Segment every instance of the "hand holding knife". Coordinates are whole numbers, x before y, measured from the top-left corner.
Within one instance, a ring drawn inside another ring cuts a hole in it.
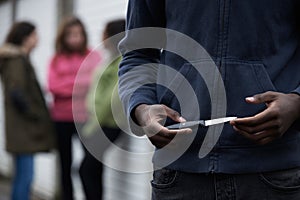
[[[196,126],[200,125],[205,127],[210,126],[211,126],[223,123],[229,122],[237,118],[238,117],[227,117],[223,118],[220,118],[208,120],[190,121],[179,123],[165,127],[171,130],[178,129],[190,128]]]

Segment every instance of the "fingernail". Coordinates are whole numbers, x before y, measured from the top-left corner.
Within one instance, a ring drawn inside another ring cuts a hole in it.
[[[180,117],[179,120],[181,122],[186,122],[186,120],[182,117]]]
[[[252,101],[250,102],[255,101],[255,98],[253,97],[247,97],[246,100],[248,101]]]

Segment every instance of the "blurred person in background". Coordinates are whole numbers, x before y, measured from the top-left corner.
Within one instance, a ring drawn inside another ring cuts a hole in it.
[[[72,155],[72,136],[77,132],[75,124],[82,126],[85,122],[87,118],[87,114],[85,104],[86,95],[90,84],[91,75],[94,69],[100,60],[99,54],[94,52],[92,53],[87,46],[88,40],[85,28],[81,20],[75,17],[69,17],[64,20],[59,28],[56,39],[56,52],[50,63],[48,75],[48,87],[53,96],[54,102],[51,109],[52,118],[56,124],[58,147],[60,157],[61,169],[61,180],[63,191],[63,200],[73,200],[73,191],[71,175]],[[90,176],[94,175],[83,165],[80,166],[79,172],[85,194],[87,199],[90,199],[89,187],[88,187]],[[84,60],[84,72],[78,77],[76,77],[83,63]],[[73,91],[75,80],[78,88]],[[76,108],[76,114],[72,109],[72,100],[73,102],[73,108]],[[90,54],[89,59],[85,61],[86,56]],[[76,115],[76,119],[74,119],[74,113]]]
[[[8,34],[5,43],[0,49],[0,72],[3,85],[5,113],[6,143],[6,150],[14,155],[15,161],[15,175],[12,188],[12,200],[28,200],[30,197],[30,191],[32,183],[34,171],[34,153],[41,152],[46,152],[53,148],[55,140],[53,136],[55,131],[44,99],[42,91],[36,77],[34,69],[29,58],[32,51],[36,46],[38,42],[38,38],[35,26],[28,22],[18,22],[13,25]]]
[[[119,99],[117,87],[118,79],[118,67],[121,60],[117,46],[120,41],[125,35],[124,33],[125,29],[125,19],[119,19],[107,23],[102,36],[105,48],[108,54],[108,61],[106,65],[95,70],[91,87],[88,94],[87,103],[89,114],[89,119],[83,128],[84,140],[93,139],[96,134],[99,134],[100,125],[103,131],[112,143],[117,139],[121,132],[114,118],[112,111],[112,103],[113,101],[118,103],[120,112],[122,113],[121,103]],[[103,189],[102,178],[103,164],[97,160],[90,154],[86,154],[83,163],[93,171],[97,172],[90,179],[91,189],[95,195],[96,199],[102,199],[102,193]],[[101,141],[95,141],[97,144],[104,145]],[[110,38],[118,34],[120,34],[112,39]],[[102,149],[106,149],[108,147],[102,147]],[[95,112],[96,115],[92,114]]]

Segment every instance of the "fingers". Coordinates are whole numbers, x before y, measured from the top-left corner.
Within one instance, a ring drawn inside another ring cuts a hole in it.
[[[151,123],[144,127],[143,126],[144,131],[148,137],[151,137],[156,134],[161,134],[166,136],[180,134],[188,134],[192,132],[192,130],[188,128],[184,129],[172,130],[170,130],[162,125],[159,121],[152,121]]]
[[[277,133],[276,135],[276,129],[271,129],[259,132],[254,134],[250,134],[247,132],[237,128],[238,127],[233,127],[235,131],[236,131],[248,139],[251,140],[256,143],[260,145],[264,145],[271,142],[279,137]]]
[[[236,127],[233,127],[235,131],[236,131],[245,137],[251,140],[256,141],[260,140],[264,138],[269,137],[268,132],[265,131],[259,132],[255,134],[250,134],[247,132]]]
[[[268,137],[266,138],[265,138],[259,141],[258,144],[263,145],[265,145],[271,142],[277,138],[273,137]]]
[[[152,134],[147,134],[152,144],[158,148],[162,148],[167,145],[174,139],[177,134],[182,135],[184,135],[192,133],[192,130],[188,128],[189,129],[171,130],[170,130],[160,125],[161,127],[160,131],[155,134],[151,133]]]
[[[173,120],[177,122],[185,122],[186,120],[176,111],[164,105],[162,105],[162,106],[166,112],[167,116]]]
[[[172,147],[171,143],[177,134],[188,134],[192,132],[192,130],[190,129],[184,129],[176,131],[173,130],[171,131],[167,129],[167,130],[162,129],[160,132],[154,135],[150,136],[148,136],[152,144],[158,148],[163,148],[165,146],[170,144]],[[173,143],[173,146],[177,144]]]
[[[257,143],[258,144],[266,144],[281,136],[281,123],[276,114],[271,110],[274,109],[269,107],[269,108],[253,117],[244,118],[240,119],[237,119],[231,122],[231,125],[233,125],[234,130],[238,132],[245,137]]]
[[[276,119],[278,115],[276,108],[267,108],[267,109],[260,113],[252,117],[240,118],[234,120],[229,123],[232,123],[230,124],[235,126],[236,125],[252,127],[260,125],[264,123],[273,119]]]
[[[255,95],[256,96],[246,98],[247,103],[266,103],[268,108],[252,117],[249,117],[237,119],[230,122],[234,129],[235,130],[247,138],[259,144],[266,144],[282,136],[292,123],[294,119],[291,114],[294,108],[288,105],[293,105],[292,104],[287,95],[281,93],[273,92],[266,92],[266,93]]]
[[[157,134],[151,137],[149,137],[149,141],[150,140],[152,144],[158,148],[163,148],[165,146],[170,144],[173,140],[175,136],[176,135],[171,135],[167,137],[163,135],[159,134]]]
[[[256,126],[256,127],[261,128],[261,126],[258,126],[264,123],[273,119],[277,119],[280,114],[279,108],[275,106],[270,104],[270,105],[267,109],[260,113],[252,117],[249,117],[237,119],[232,121],[231,124],[234,125],[242,126],[246,126],[250,128]],[[269,103],[272,101],[276,100],[279,94],[275,92],[268,92],[264,93],[255,95],[252,97],[247,97],[246,100],[249,103],[256,103],[254,104],[261,103]],[[266,126],[268,125],[264,125],[262,126]]]
[[[175,130],[170,130],[164,127],[168,133],[169,134],[177,135],[177,134],[181,135],[190,134],[192,133],[192,129],[188,128]]]
[[[268,103],[275,100],[277,98],[278,94],[279,93],[275,92],[269,91],[270,92],[266,92],[261,94],[254,95],[253,97],[247,97],[246,100],[248,103],[258,104],[263,103]]]
[[[172,138],[174,136],[177,134],[189,134],[193,131],[192,130],[188,128],[184,129],[173,130],[169,130],[169,129],[159,124],[158,123],[156,128],[152,127],[149,127],[147,133],[148,136],[150,137],[157,134],[163,135],[163,136]]]
[[[149,139],[154,146],[158,148],[162,148],[170,143],[173,140],[171,140],[160,135],[155,135],[151,137],[149,137]]]
[[[247,132],[249,134],[256,134],[261,132],[265,130],[272,129],[279,129],[280,127],[280,125],[274,120],[270,120],[272,121],[267,121],[264,123],[260,124],[256,126],[245,126],[236,124],[233,126],[240,130]]]
[[[176,111],[164,105],[141,105],[136,108],[136,117],[141,124],[144,131],[152,143],[154,145],[158,148],[161,148],[171,142],[177,134],[182,135],[192,133],[192,130],[188,128],[187,129],[171,130],[168,129],[162,125],[166,119],[168,117],[174,121],[179,122],[185,122],[186,120]]]
[[[278,94],[279,93],[273,92],[265,92],[267,93],[259,94],[258,94],[252,97],[247,97],[246,100],[248,103],[252,103],[256,104],[261,103],[268,103],[269,105],[269,107],[267,109],[260,113],[252,117],[249,117],[237,119],[232,121],[231,124],[234,125],[245,125],[249,127],[252,127],[257,126],[261,124],[276,118],[278,118],[278,117],[280,113],[279,109],[277,107],[270,104],[269,103],[277,98]]]

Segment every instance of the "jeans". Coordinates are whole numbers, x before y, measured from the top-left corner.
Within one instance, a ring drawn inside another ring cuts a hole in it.
[[[164,168],[154,172],[152,183],[152,200],[287,200],[285,199],[294,200],[300,200],[300,168],[291,169],[264,173],[244,174],[237,175],[223,174],[199,174],[182,172]]]
[[[29,200],[30,198],[30,194],[31,186],[33,178],[34,163],[34,159],[33,155],[30,155],[20,154],[15,156],[15,175],[13,183],[12,192],[12,200]]]
[[[56,122],[58,148],[60,157],[61,174],[62,194],[62,200],[74,200],[74,195],[71,174],[71,167],[73,158],[72,153],[72,138],[77,132],[74,122]],[[79,172],[85,195],[87,200],[102,200],[102,163],[95,158],[84,148],[85,155],[80,167]]]

